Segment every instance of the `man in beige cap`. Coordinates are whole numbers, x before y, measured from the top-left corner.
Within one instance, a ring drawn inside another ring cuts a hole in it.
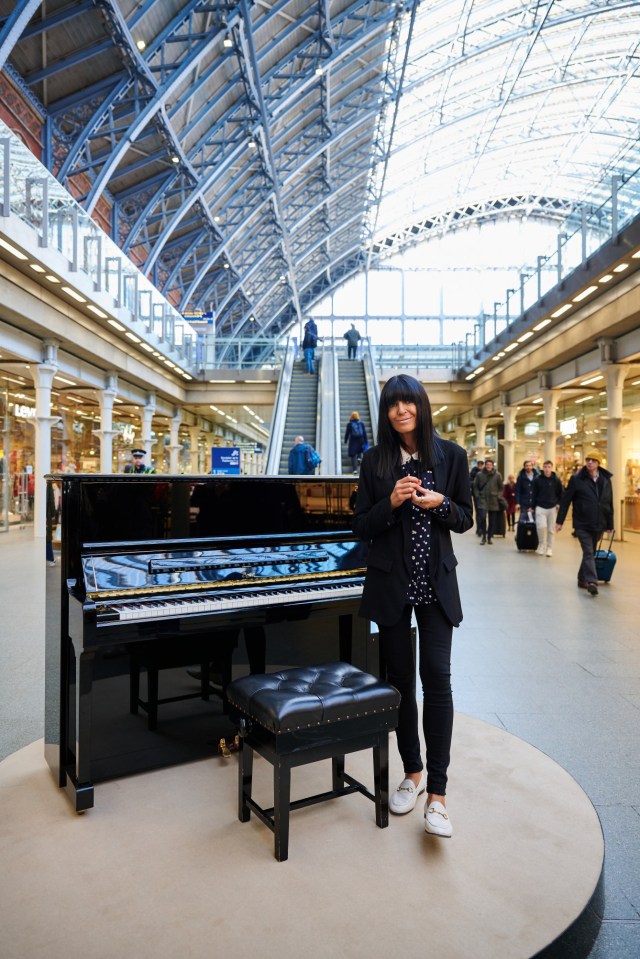
[[[574,533],[582,548],[582,560],[578,573],[578,588],[586,589],[593,596],[598,594],[595,554],[599,540],[604,531],[612,533],[614,526],[614,516],[611,474],[602,465],[602,455],[597,449],[590,449],[585,456],[585,465],[572,476],[564,493],[557,518],[556,532],[560,532],[570,504],[572,505]]]

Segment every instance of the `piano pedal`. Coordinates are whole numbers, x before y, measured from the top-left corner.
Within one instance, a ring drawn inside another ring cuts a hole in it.
[[[218,747],[218,753],[225,759],[230,758],[232,752],[236,752],[239,748],[239,735],[235,735],[232,739],[229,737],[223,737],[219,740]]]

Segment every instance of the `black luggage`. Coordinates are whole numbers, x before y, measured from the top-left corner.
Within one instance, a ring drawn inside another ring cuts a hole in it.
[[[506,536],[506,514],[504,510],[500,510],[497,515],[496,519],[495,530],[495,535],[505,538]]]
[[[611,548],[613,542],[614,532],[612,531],[608,548],[603,548],[603,544],[604,534],[601,539],[598,548],[595,553],[595,563],[598,580],[608,583],[611,579],[616,562],[616,555]]]
[[[534,519],[530,519],[526,513],[518,522],[516,528],[516,545],[518,550],[533,550],[537,549],[539,543],[536,524]]]

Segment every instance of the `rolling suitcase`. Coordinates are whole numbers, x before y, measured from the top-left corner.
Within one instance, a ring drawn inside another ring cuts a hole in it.
[[[516,527],[516,546],[519,551],[529,550],[533,550],[537,549],[539,543],[536,524],[531,514],[525,514],[524,518],[521,517]]]
[[[598,580],[608,583],[611,579],[616,562],[616,556],[611,547],[613,542],[614,532],[612,531],[608,548],[603,548],[603,543],[604,535],[601,539],[598,548],[595,553],[595,563]]]

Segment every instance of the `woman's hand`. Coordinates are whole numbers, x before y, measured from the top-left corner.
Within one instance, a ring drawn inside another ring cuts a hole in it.
[[[411,497],[412,503],[424,509],[432,509],[441,505],[444,500],[444,495],[435,491],[424,489],[420,485],[413,493]]]
[[[393,509],[397,508],[408,499],[413,499],[414,491],[422,489],[421,482],[419,478],[411,475],[407,475],[400,478],[396,483],[390,497],[391,505]]]

